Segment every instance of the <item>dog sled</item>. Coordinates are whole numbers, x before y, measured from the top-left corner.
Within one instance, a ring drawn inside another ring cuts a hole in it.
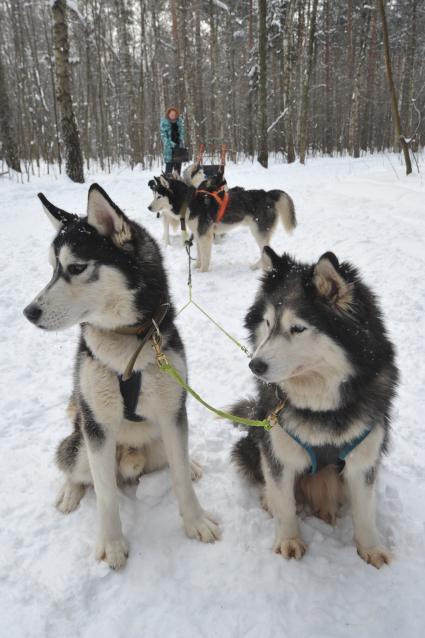
[[[204,164],[204,157],[206,148],[204,143],[201,143],[199,149],[198,153],[196,158],[195,165],[201,168],[206,178],[211,178],[216,176],[219,172],[224,173],[225,163],[226,161],[227,145],[222,143],[220,151],[220,164]]]

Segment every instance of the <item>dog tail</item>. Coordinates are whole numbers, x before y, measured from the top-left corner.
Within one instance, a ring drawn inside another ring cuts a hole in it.
[[[297,224],[295,209],[294,203],[291,197],[286,193],[282,191],[271,191],[275,197],[275,209],[281,220],[286,231],[290,233],[294,230]]]
[[[231,454],[231,458],[241,473],[252,482],[258,482],[263,483],[264,479],[261,467],[261,460],[259,444],[257,440],[258,432],[252,432],[258,428],[250,428],[237,423],[234,424],[244,429],[248,429],[247,435],[242,437],[233,447]],[[254,399],[248,399],[242,400],[230,408],[231,413],[247,418],[258,419],[258,408]]]

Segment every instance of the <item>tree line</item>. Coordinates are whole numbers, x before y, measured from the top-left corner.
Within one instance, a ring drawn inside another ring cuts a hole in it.
[[[349,154],[357,158],[362,151],[405,150],[406,155],[424,145],[425,69],[425,4],[418,0],[201,0],[2,0],[0,11],[0,158],[17,171],[44,162],[64,166],[71,178],[82,182],[84,166],[96,162],[103,171],[118,163],[149,166],[160,156],[159,121],[167,106],[176,105],[185,115],[189,147],[195,152],[202,141],[210,152],[217,152],[224,141],[231,157],[256,157],[266,167],[269,153],[277,154],[284,162],[305,161],[307,154]]]

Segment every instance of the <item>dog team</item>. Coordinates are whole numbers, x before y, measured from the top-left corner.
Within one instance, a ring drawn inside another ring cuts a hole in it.
[[[222,170],[209,177],[195,164],[180,175],[161,175],[148,182],[155,196],[148,209],[163,216],[165,242],[169,242],[169,227],[189,226],[197,246],[197,265],[203,273],[209,270],[214,237],[246,224],[260,249],[260,257],[254,266],[264,269],[257,293],[244,319],[253,353],[249,366],[256,379],[256,396],[235,402],[231,413],[245,418],[264,419],[277,410],[277,422],[270,430],[241,427],[241,437],[232,451],[232,459],[250,481],[262,484],[262,506],[273,516],[275,525],[274,551],[286,558],[300,559],[307,549],[298,526],[297,505],[303,505],[326,522],[334,525],[340,507],[347,501],[351,504],[356,549],[363,560],[378,568],[392,559],[389,551],[381,542],[376,526],[375,485],[380,462],[389,445],[392,400],[399,380],[393,347],[386,333],[377,299],[352,265],[327,252],[314,263],[300,263],[286,254],[277,255],[269,245],[279,219],[288,233],[297,226],[293,199],[281,190],[248,190],[228,187]],[[65,478],[56,506],[63,514],[75,510],[88,487],[95,487],[98,515],[96,557],[115,569],[123,567],[130,551],[120,521],[117,485],[138,480],[142,474],[169,466],[185,533],[191,538],[210,543],[221,538],[217,518],[200,504],[192,483],[203,471],[189,457],[186,391],[159,369],[151,343],[152,325],[160,327],[162,352],[185,380],[188,376],[184,345],[179,333],[161,252],[155,239],[140,225],[128,217],[98,184],[91,185],[88,195],[87,214],[84,218],[65,211],[38,195],[56,233],[50,248],[51,280],[24,310],[25,317],[42,330],[56,331],[80,324],[80,335],[75,358],[74,384],[68,410],[74,429],[57,448],[56,461]],[[125,374],[131,360],[131,375]]]

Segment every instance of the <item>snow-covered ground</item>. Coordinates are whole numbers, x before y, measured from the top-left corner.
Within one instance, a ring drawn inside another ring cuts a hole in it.
[[[0,182],[0,326],[1,357],[0,364],[0,486],[0,635],[10,638],[99,636],[108,637],[275,637],[320,638],[405,636],[411,638],[425,636],[425,431],[424,358],[425,184],[420,174],[406,178],[397,157],[372,156],[361,159],[314,159],[305,166],[273,164],[267,172],[257,164],[228,165],[227,176],[230,185],[286,189],[295,199],[299,226],[290,239],[279,226],[272,246],[311,261],[329,249],[358,266],[365,279],[380,296],[390,333],[396,344],[402,379],[394,414],[391,454],[384,462],[379,480],[378,521],[383,536],[395,552],[394,564],[378,571],[361,561],[353,546],[351,517],[346,513],[333,528],[310,516],[303,516],[300,529],[310,548],[301,562],[287,561],[272,553],[273,522],[259,506],[258,493],[243,482],[229,462],[230,448],[239,435],[228,423],[219,421],[190,398],[189,411],[192,455],[204,465],[204,476],[196,487],[202,503],[219,517],[223,531],[222,542],[207,546],[185,538],[167,470],[143,477],[138,486],[119,493],[124,530],[132,546],[127,568],[116,574],[94,559],[96,512],[94,493],[88,493],[77,511],[65,517],[52,506],[62,479],[53,463],[54,447],[71,429],[64,412],[71,386],[72,366],[77,330],[49,334],[36,329],[23,318],[22,309],[51,277],[47,256],[52,230],[35,195],[40,189],[60,207],[84,214],[88,185],[77,185],[60,176],[38,177],[23,185],[2,178]],[[192,385],[215,406],[223,406],[251,391],[253,382],[246,357],[192,307],[177,320],[185,341]],[[244,339],[243,318],[257,287],[258,275],[247,266],[257,258],[257,248],[248,231],[241,228],[214,247],[211,273],[194,273],[194,297],[235,335]],[[92,174],[87,182],[98,181],[130,216],[142,223],[159,239],[162,233],[162,223],[146,210],[151,198],[147,183],[152,173],[122,169],[110,175]],[[177,238],[164,252],[177,307],[187,299],[187,257]]]

